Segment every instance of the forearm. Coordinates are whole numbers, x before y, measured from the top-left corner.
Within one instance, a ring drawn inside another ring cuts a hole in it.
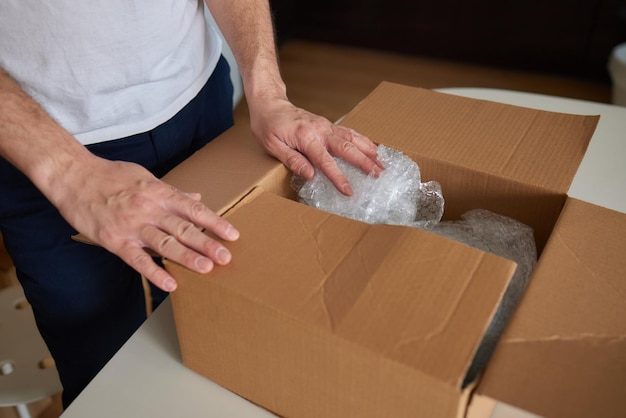
[[[55,192],[60,190],[58,182],[63,179],[67,182],[70,168],[78,162],[84,162],[93,157],[75,138],[52,119],[4,70],[0,67],[0,155],[25,174],[53,203],[62,198]]]
[[[286,89],[279,70],[273,29],[268,0],[205,0],[233,52],[238,64],[242,76],[246,98],[250,101],[269,99],[286,99]]]
[[[348,195],[353,193],[347,179],[338,167],[332,156],[342,158],[360,168],[366,173],[379,173],[383,169],[377,160],[376,147],[368,138],[344,127],[334,125],[326,119],[294,106],[287,98],[285,85],[280,74],[268,0],[205,0],[207,5],[235,55],[242,76],[250,117],[251,128],[255,138],[266,151],[278,159],[293,172],[306,178],[314,176],[314,167],[319,168],[339,190]]]

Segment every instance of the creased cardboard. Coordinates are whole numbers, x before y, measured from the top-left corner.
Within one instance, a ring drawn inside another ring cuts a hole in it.
[[[420,411],[438,416],[456,416],[459,403],[470,392],[461,390],[461,383],[476,350],[514,271],[514,263],[416,229],[384,225],[369,225],[322,212],[258,189],[230,210],[227,216],[242,231],[242,238],[231,245],[231,251],[246,262],[218,268],[213,274],[190,276],[174,265],[167,265],[180,283],[172,298],[185,364],[226,387],[284,416],[310,416],[376,417],[387,413],[395,417],[410,416],[410,411]],[[194,306],[193,321],[180,319],[179,313]],[[280,223],[272,222],[281,213]]]
[[[423,231],[395,226],[369,226],[294,203],[289,184],[290,175],[281,164],[262,153],[246,133],[230,130],[174,170],[164,179],[182,190],[202,192],[203,202],[235,223],[242,232],[240,241],[227,244],[234,255],[233,263],[202,276],[166,261],[166,267],[180,283],[172,299],[184,364],[279,415],[327,417],[406,416],[450,417],[466,415],[472,388],[462,389],[460,383],[508,282],[515,264]],[[402,150],[419,164],[423,181],[439,180],[446,200],[444,219],[456,219],[467,210],[481,207],[519,220],[533,227],[540,258],[529,287],[478,388],[481,405],[497,399],[546,416],[566,416],[573,411],[625,412],[621,397],[624,380],[623,353],[624,265],[617,254],[626,254],[625,215],[567,198],[566,193],[599,118],[552,113],[459,97],[384,82],[341,121],[378,142]],[[477,407],[471,417],[481,417]]]
[[[626,411],[626,267],[626,222],[623,214],[570,198],[567,203],[552,236],[536,269],[532,281],[516,314],[502,338],[479,387],[479,392],[541,415],[555,417],[622,417]]]

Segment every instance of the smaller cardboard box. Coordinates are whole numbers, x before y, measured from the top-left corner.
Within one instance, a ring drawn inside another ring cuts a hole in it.
[[[165,180],[183,190],[202,192],[204,203],[233,222],[243,234],[238,242],[228,244],[235,258],[232,263],[201,276],[166,260],[166,267],[180,284],[171,297],[183,361],[188,367],[281,416],[300,417],[465,417],[474,389],[481,397],[502,400],[539,414],[554,416],[583,416],[603,403],[604,417],[626,412],[626,353],[624,328],[626,267],[620,254],[626,249],[626,215],[568,198],[566,193],[597,122],[597,117],[559,114],[465,98],[384,82],[341,121],[378,142],[402,150],[419,164],[423,181],[439,180],[446,200],[444,219],[456,219],[469,209],[482,208],[514,218],[533,227],[540,258],[527,292],[480,384],[463,385],[464,378],[513,274],[515,263],[418,229],[385,225],[367,225],[295,203],[289,173],[282,165],[261,152],[246,132],[237,127],[208,145],[167,175]],[[594,380],[571,383],[575,376]],[[583,306],[585,310],[572,315],[571,311]]]

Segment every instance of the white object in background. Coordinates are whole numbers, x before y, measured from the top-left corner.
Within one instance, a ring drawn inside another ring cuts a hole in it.
[[[54,395],[62,390],[58,375],[48,350],[38,331],[30,306],[27,302],[20,286],[12,286],[0,291],[0,407],[15,407],[20,418],[31,418],[27,404]]]
[[[622,43],[614,48],[609,59],[608,69],[613,83],[612,94],[612,103],[621,106],[626,106],[626,43]]]
[[[230,67],[230,73],[233,86],[233,107],[236,107],[237,105],[243,97],[243,85],[238,66],[232,51],[215,21],[205,3],[205,15],[207,23],[215,27],[217,31],[222,38],[223,42],[223,48],[222,52]]]

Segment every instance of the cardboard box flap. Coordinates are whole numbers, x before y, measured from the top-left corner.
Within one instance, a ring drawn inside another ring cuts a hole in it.
[[[542,187],[560,193],[566,193],[585,152],[599,117],[562,114],[467,98],[421,89],[383,82],[342,120],[342,124],[353,128],[377,142],[440,161],[444,161],[523,183]]]
[[[277,160],[264,153],[252,137],[249,125],[243,124],[234,126],[194,154],[163,177],[165,182],[186,192],[196,192],[202,194],[202,202],[218,214],[222,214],[227,210],[237,201],[250,192],[251,186],[260,185],[268,187],[267,182],[277,178],[282,178],[287,169]],[[288,184],[275,186],[285,188]]]
[[[417,229],[386,225],[370,225],[320,211],[257,189],[225,215],[242,231],[240,240],[228,244],[235,259],[229,266],[216,268],[206,279],[257,304],[275,310],[307,327],[317,328],[459,388],[475,352],[515,269],[514,263]],[[180,283],[179,288],[199,299],[206,290],[204,279]]]
[[[504,334],[480,383],[478,392],[540,415],[550,417],[626,417],[626,215],[574,199],[569,199],[531,279],[530,284],[509,326]]]

